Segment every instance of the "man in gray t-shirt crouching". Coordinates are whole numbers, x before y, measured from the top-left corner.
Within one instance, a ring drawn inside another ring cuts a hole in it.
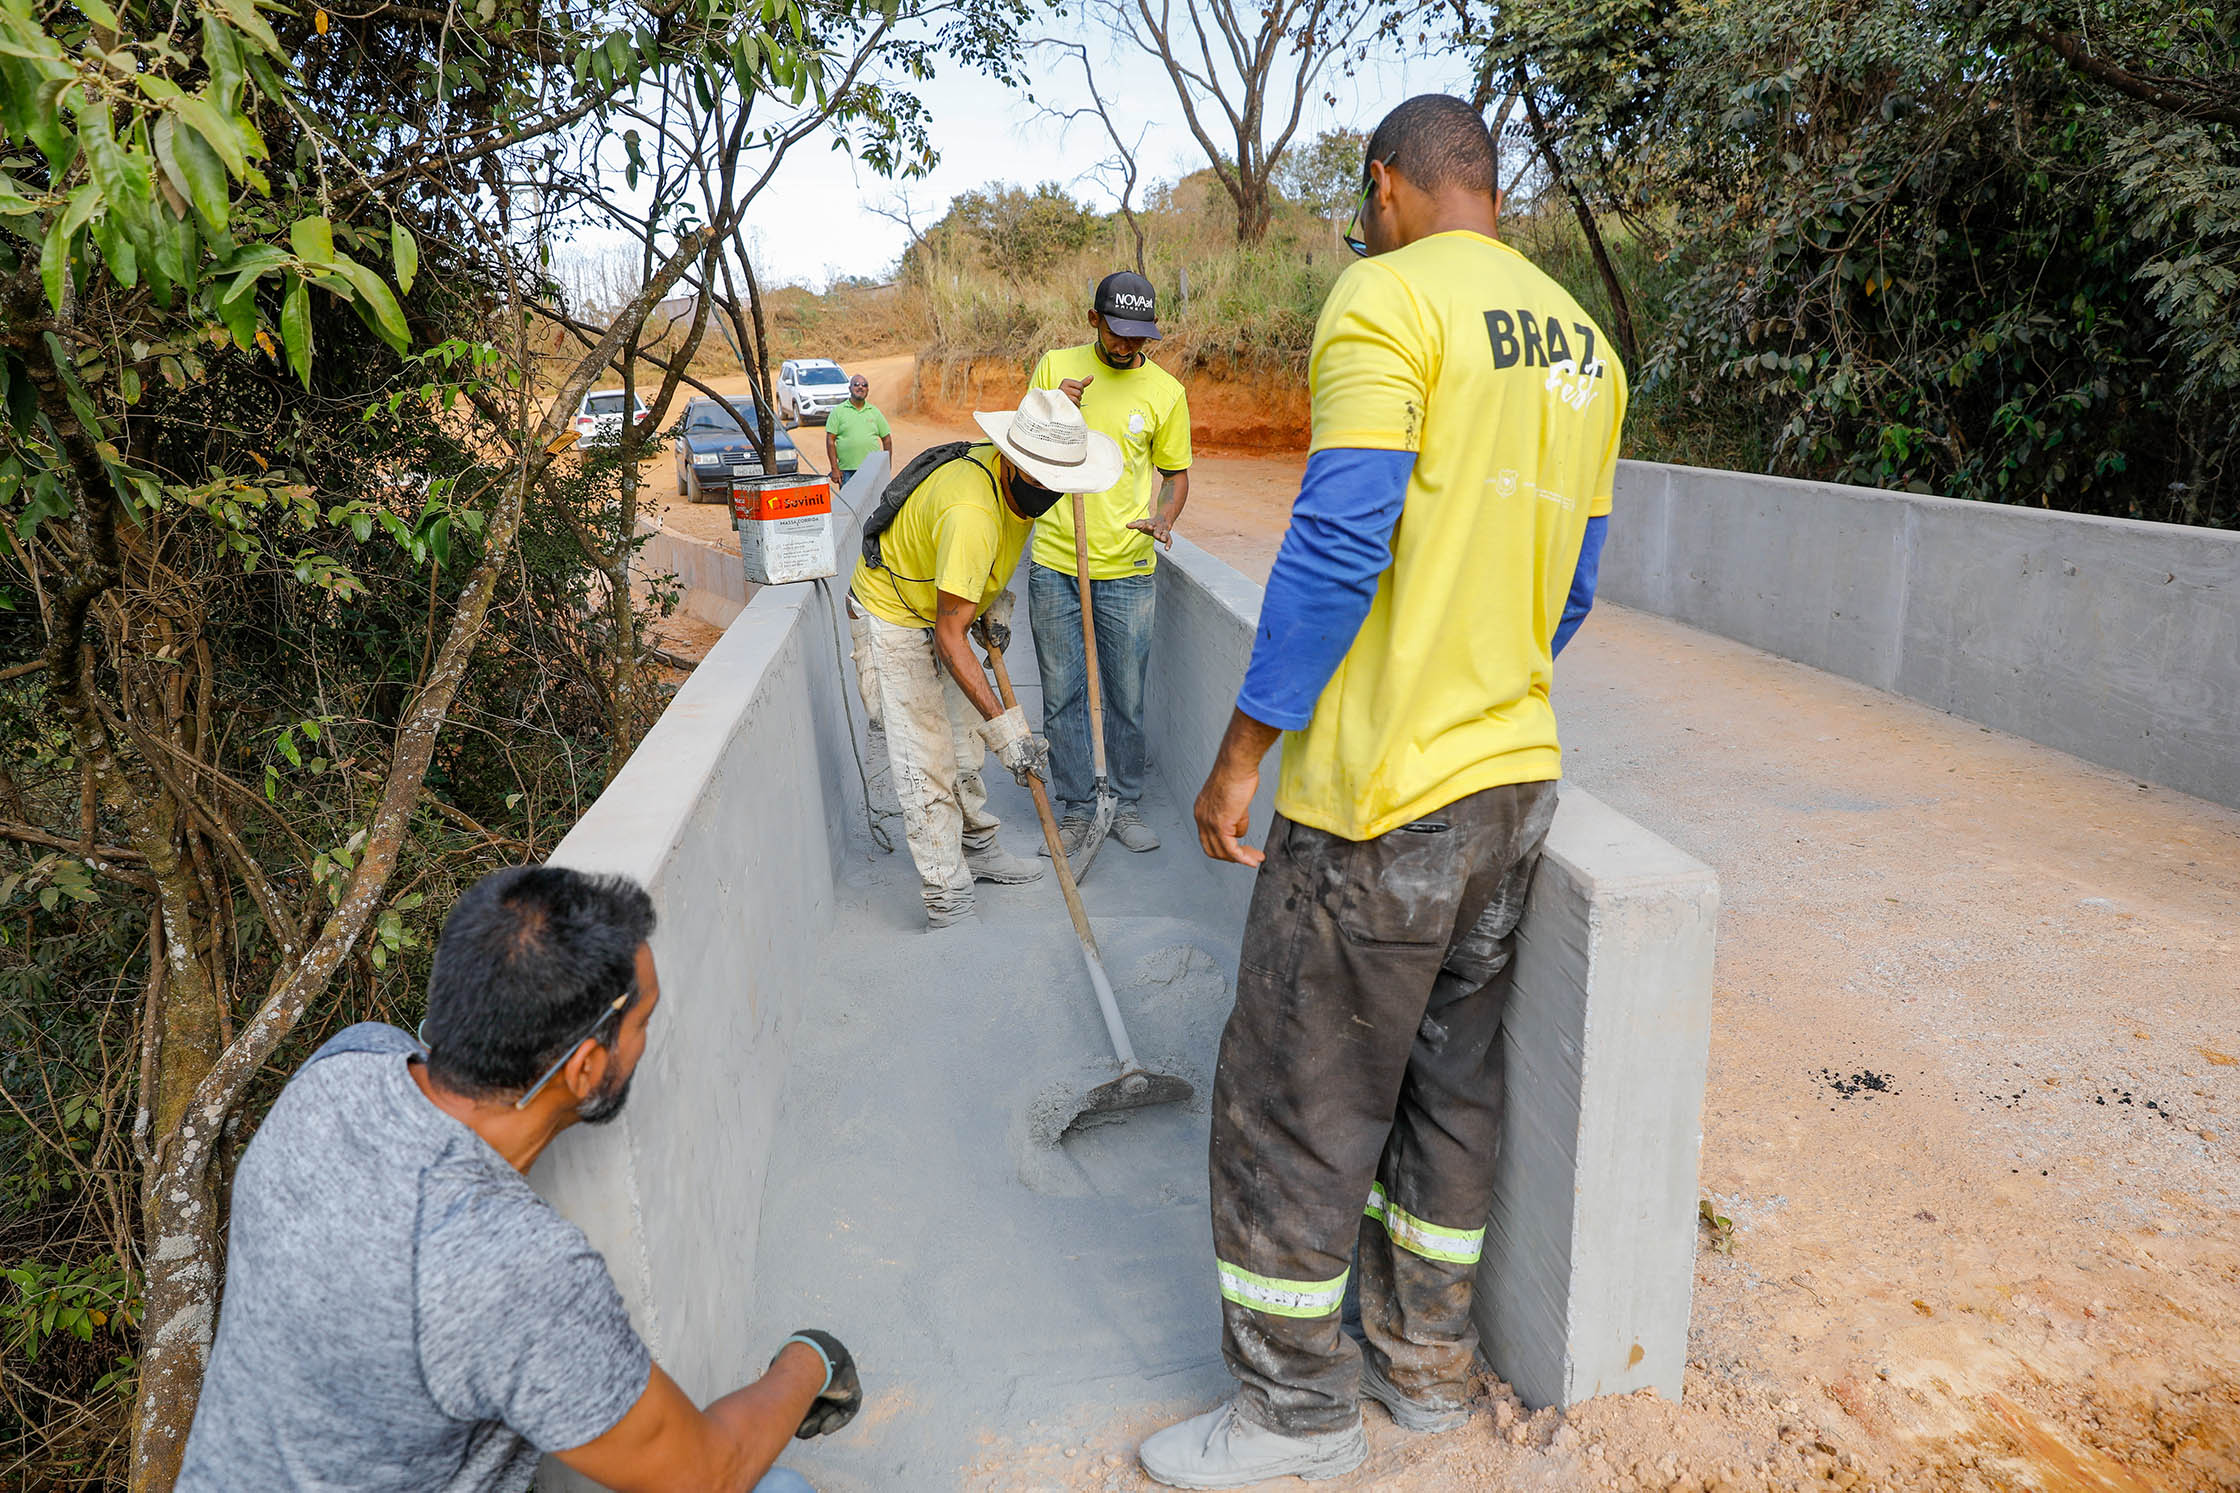
[[[540,1452],[613,1489],[807,1493],[808,1483],[773,1465],[789,1439],[835,1431],[855,1414],[862,1398],[851,1356],[830,1334],[808,1330],[785,1341],[763,1378],[699,1409],[655,1363],[634,1330],[601,1255],[529,1187],[523,1175],[552,1138],[575,1122],[602,1123],[621,1111],[658,998],[651,901],[635,883],[544,866],[492,874],[462,896],[446,923],[431,973],[424,1047],[401,1030],[369,1022],[334,1036],[290,1080],[242,1158],[234,1184],[227,1276],[220,1321],[177,1487],[183,1493],[241,1489],[515,1493],[528,1486]]]

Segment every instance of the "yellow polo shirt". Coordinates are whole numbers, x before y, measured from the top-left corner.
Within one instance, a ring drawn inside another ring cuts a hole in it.
[[[1131,521],[1155,516],[1163,471],[1180,471],[1192,464],[1191,433],[1186,393],[1179,380],[1147,359],[1133,370],[1114,369],[1101,358],[1094,343],[1045,353],[1030,378],[1030,388],[1052,389],[1068,379],[1094,379],[1085,390],[1081,407],[1087,425],[1118,442],[1126,463],[1123,476],[1111,489],[1085,497],[1089,575],[1095,581],[1153,572],[1156,544],[1149,534],[1125,527]],[[1036,521],[1033,561],[1070,576],[1075,574],[1077,559],[1070,498],[1063,498]]]
[[[1488,787],[1559,778],[1562,758],[1549,694],[1553,634],[1564,610],[1588,517],[1609,513],[1628,383],[1606,336],[1568,293],[1513,249],[1475,233],[1454,230],[1348,267],[1325,299],[1310,357],[1314,449],[1367,448],[1417,453],[1387,569],[1362,626],[1302,731],[1286,733],[1275,804],[1290,819],[1354,840],[1370,839]]]
[[[984,443],[973,447],[968,458],[940,465],[913,492],[879,542],[884,568],[876,569],[860,559],[850,589],[861,604],[881,619],[902,627],[931,628],[935,623],[938,591],[976,599],[981,611],[1007,588],[1031,530],[1031,522],[1017,516],[996,494],[996,448]]]

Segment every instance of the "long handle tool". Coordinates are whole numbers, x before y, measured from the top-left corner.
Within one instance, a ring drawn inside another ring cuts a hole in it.
[[[1084,495],[1072,494],[1072,512],[1077,564],[1076,575],[1083,636],[1087,709],[1092,740],[1095,806],[1090,830],[1072,859],[1071,872],[1076,881],[1082,879],[1111,830],[1117,813],[1117,799],[1109,780],[1102,713],[1100,668],[1093,613],[1091,581],[1088,572]]]
[[[1148,1070],[1139,1062],[1127,1033],[1069,864],[1060,847],[1058,826],[1039,775],[1029,783],[1059,884],[1081,945],[1088,972],[1114,1052],[1123,1072],[1116,1078],[1094,1088],[1083,1098],[1078,1114],[1113,1112],[1171,1102],[1188,1102],[1193,1096],[1193,1086],[1181,1077]],[[1008,710],[1016,702],[1001,648],[990,645],[987,650],[1002,702]]]

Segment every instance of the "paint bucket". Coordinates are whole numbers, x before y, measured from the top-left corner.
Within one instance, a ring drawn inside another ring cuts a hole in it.
[[[832,495],[829,482],[815,473],[736,477],[732,481],[732,509],[747,581],[753,585],[784,584],[831,576],[836,573],[831,513]]]

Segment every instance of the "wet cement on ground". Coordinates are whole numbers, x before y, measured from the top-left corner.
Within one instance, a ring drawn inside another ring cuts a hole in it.
[[[863,1415],[844,1432],[787,1454],[825,1493],[957,1487],[998,1430],[1080,1439],[1106,1423],[1117,1407],[1212,1403],[1230,1383],[1220,1362],[1206,1183],[1207,1097],[1241,929],[1193,922],[1193,909],[1222,902],[1211,879],[1252,874],[1205,861],[1178,805],[1154,772],[1142,809],[1165,845],[1141,856],[1108,842],[1081,889],[1139,1059],[1196,1087],[1193,1104],[1140,1109],[1051,1138],[1089,1087],[1119,1074],[1060,892],[1051,874],[1030,885],[978,887],[979,923],[929,934],[898,820],[884,820],[898,849],[882,854],[857,827],[819,986],[805,993],[765,1196],[755,1334],[773,1341],[803,1324],[834,1330],[859,1358],[867,1397]],[[990,760],[989,788],[1007,849],[1032,857],[1042,839],[1031,800]],[[1040,714],[1023,597],[1009,664],[1031,718]],[[874,804],[891,809],[882,739],[867,741]]]

